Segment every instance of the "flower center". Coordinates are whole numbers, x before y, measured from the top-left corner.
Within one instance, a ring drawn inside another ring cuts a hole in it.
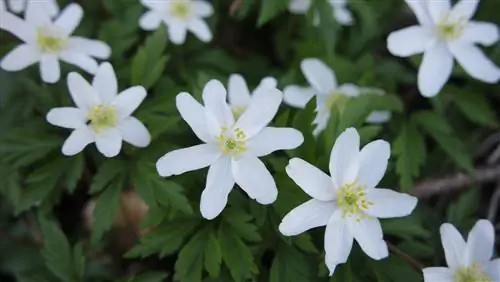
[[[453,18],[449,15],[446,15],[441,19],[437,25],[439,37],[444,40],[453,40],[458,38],[462,35],[466,22],[465,20]]]
[[[231,129],[224,127],[221,132],[221,133],[217,139],[219,146],[221,150],[224,154],[234,156],[242,153],[246,151],[247,149],[246,143],[248,139],[247,138],[245,133],[239,128]]]
[[[475,263],[474,263],[468,267],[459,269],[455,276],[455,282],[492,282],[492,280],[483,270],[481,266]]]
[[[91,126],[96,133],[98,133],[108,128],[115,127],[118,121],[118,118],[115,107],[106,105],[98,105],[92,107],[89,112],[87,117],[89,121]]]
[[[189,18],[191,14],[191,4],[189,1],[181,0],[183,1],[180,0],[176,1],[172,1],[171,6],[171,11],[172,15],[178,18],[185,19]]]
[[[337,190],[337,204],[342,210],[344,218],[347,217],[355,217],[358,221],[367,215],[363,212],[370,206],[374,204],[366,199],[366,194],[362,187],[355,182],[353,183],[347,184]]]
[[[40,28],[37,32],[37,38],[39,46],[42,52],[47,53],[56,53],[62,51],[66,47],[67,41],[67,37],[60,34],[49,28]]]
[[[339,103],[343,103],[347,98],[347,97],[343,92],[335,90],[329,95],[325,102],[326,107],[328,108],[332,108],[335,104]]]

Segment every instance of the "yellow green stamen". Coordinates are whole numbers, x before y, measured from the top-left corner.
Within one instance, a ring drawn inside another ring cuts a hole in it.
[[[115,127],[118,121],[118,117],[116,111],[116,110],[113,106],[103,105],[98,105],[91,108],[89,112],[87,117],[93,130],[98,133],[108,128]]]

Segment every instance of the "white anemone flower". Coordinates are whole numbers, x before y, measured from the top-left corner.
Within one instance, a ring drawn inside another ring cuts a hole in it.
[[[204,42],[208,42],[212,40],[212,34],[207,24],[203,18],[210,17],[213,13],[213,7],[209,2],[201,0],[166,0],[162,1],[156,0],[141,0],[141,3],[150,10],[143,14],[139,21],[139,25],[145,30],[156,30],[162,22],[166,24],[168,31],[169,39],[175,44],[179,45],[185,42],[187,31],[191,31],[197,38]]]
[[[0,13],[3,7],[5,10],[5,6],[4,2],[6,2],[11,11],[18,14],[24,12],[28,4],[28,2],[36,2],[36,4],[41,6],[49,15],[51,17],[52,17],[56,16],[59,12],[59,7],[57,1],[58,0],[0,0]]]
[[[495,282],[500,281],[500,259],[496,259],[492,260],[494,249],[495,232],[492,224],[487,220],[479,220],[470,232],[466,241],[455,227],[447,222],[440,227],[441,238],[448,267],[431,267],[423,269],[424,278],[425,282]]]
[[[316,127],[312,133],[316,136],[326,128],[329,120],[332,106],[349,98],[365,94],[383,95],[384,91],[374,88],[359,87],[353,84],[349,83],[338,85],[334,71],[321,60],[314,58],[308,58],[301,61],[300,67],[304,76],[311,86],[305,87],[294,85],[287,86],[284,90],[284,101],[291,106],[299,108],[304,108],[311,99],[316,95],[316,116],[313,122]],[[390,112],[386,111],[373,111],[367,118],[366,122],[371,123],[383,123],[389,120],[391,116]]]
[[[24,20],[8,12],[3,13],[0,22],[0,28],[10,32],[25,42],[9,53],[1,60],[0,67],[7,71],[19,71],[39,61],[41,79],[48,83],[54,83],[60,80],[60,60],[76,66],[91,74],[95,74],[99,66],[94,58],[105,59],[110,56],[111,50],[109,46],[103,42],[71,35],[81,21],[83,14],[82,6],[73,3],[67,6],[53,22],[50,16],[36,1],[30,1],[28,5]]]
[[[229,77],[228,84],[228,99],[229,105],[232,111],[235,118],[236,119],[246,110],[249,105],[254,93],[261,91],[263,87],[266,88],[277,88],[277,81],[272,77],[267,77],[263,78],[259,84],[254,90],[251,94],[244,78],[239,74],[233,74]]]
[[[388,250],[378,218],[390,218],[407,216],[412,212],[418,202],[415,197],[388,189],[375,188],[385,173],[390,155],[390,144],[383,140],[376,140],[366,145],[360,150],[360,138],[355,128],[349,128],[342,133],[335,142],[331,153],[329,167],[331,177],[302,159],[296,158],[291,159],[286,169],[288,176],[305,192],[314,198],[295,208],[284,217],[279,227],[280,232],[286,236],[292,236],[300,234],[312,228],[326,225],[324,243],[326,264],[332,276],[337,265],[346,262],[352,248],[353,240],[357,241],[361,248],[369,257],[378,260],[388,256]]]
[[[352,25],[354,21],[352,15],[350,11],[347,7],[347,0],[328,0],[328,2],[331,6],[334,19],[340,24],[345,26]],[[306,14],[310,8],[312,1],[310,0],[290,0],[288,7],[289,11],[294,14]],[[317,25],[319,24],[319,15],[316,13],[314,16],[314,24]]]
[[[176,104],[180,114],[203,144],[172,151],[160,158],[156,164],[159,174],[164,177],[181,174],[209,166],[206,184],[201,196],[200,209],[202,216],[207,219],[212,219],[219,215],[227,204],[228,196],[235,183],[251,198],[264,205],[273,203],[277,197],[277,188],[273,177],[259,157],[267,155],[275,151],[293,149],[302,144],[303,136],[299,131],[291,128],[266,127],[276,114],[282,101],[282,92],[275,88],[264,88],[253,95],[246,110],[239,118],[235,119],[226,100],[226,91],[222,83],[216,80],[210,80],[205,86],[202,93],[204,105],[199,104],[190,94],[184,92],[177,95]]]
[[[476,44],[490,46],[496,43],[500,36],[498,28],[495,24],[471,20],[479,4],[479,0],[461,0],[452,8],[449,0],[434,1],[414,0],[405,0],[416,16],[420,25],[414,25],[391,33],[387,40],[387,48],[393,55],[401,57],[409,57],[417,54],[424,53],[418,73],[418,88],[423,97],[432,97],[438,94],[451,76],[455,58],[458,63],[471,77],[487,83],[497,83],[500,78],[500,69],[490,60],[486,56]]]
[[[89,144],[95,142],[98,151],[107,157],[113,157],[119,154],[123,141],[137,147],[147,147],[150,142],[150,135],[146,127],[136,118],[131,115],[138,107],[146,96],[146,89],[141,86],[135,86],[118,93],[118,88],[116,76],[112,66],[108,63],[102,63],[90,85],[82,76],[75,72],[69,73],[67,82],[72,99],[77,107],[68,107],[56,108],[49,111],[46,117],[47,121],[56,126],[74,130],[63,144],[62,151],[64,155],[72,156],[80,152]]]

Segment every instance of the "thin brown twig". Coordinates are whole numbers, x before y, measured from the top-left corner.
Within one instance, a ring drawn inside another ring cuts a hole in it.
[[[388,243],[389,250],[395,254],[399,255],[401,257],[416,270],[418,271],[422,271],[425,267],[422,263],[410,256],[394,245],[388,242],[387,245]]]
[[[442,193],[455,191],[470,185],[491,182],[500,180],[500,165],[496,165],[494,166],[490,166],[478,168],[470,175],[463,172],[435,179],[431,179],[425,180],[415,185],[410,192],[413,195],[419,198],[425,198]]]

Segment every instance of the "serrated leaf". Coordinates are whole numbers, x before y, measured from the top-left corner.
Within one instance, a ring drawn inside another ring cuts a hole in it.
[[[414,123],[410,121],[403,125],[398,135],[393,143],[393,153],[397,156],[396,167],[396,172],[400,177],[401,191],[407,191],[411,188],[414,178],[419,176],[420,172],[420,168],[424,162],[426,154],[426,150],[423,137]]]
[[[96,202],[93,215],[94,220],[92,224],[92,230],[91,241],[96,244],[98,241],[106,231],[110,229],[117,213],[120,205],[121,192],[124,187],[125,182],[123,178],[116,178],[109,186],[99,197]]]
[[[252,223],[253,217],[245,211],[241,209],[235,207],[231,207],[226,210],[223,214],[223,220],[228,223],[228,225],[232,228],[233,232],[235,232],[242,238],[248,241],[257,242],[261,240],[261,237],[259,233],[256,225]]]
[[[251,276],[251,272],[254,267],[254,259],[250,249],[238,235],[234,233],[232,228],[226,224],[221,224],[219,227],[218,237],[221,247],[223,259],[228,268],[235,282],[246,281]]]
[[[167,275],[166,273],[158,272],[148,272],[150,273],[145,273],[138,275],[134,277],[130,280],[127,281],[131,282],[161,282],[166,280],[164,279],[168,276]]]
[[[368,95],[348,99],[341,111],[341,114],[339,128],[339,133],[349,127],[357,127],[364,123],[369,114],[373,111],[372,104],[372,98]]]
[[[193,209],[189,203],[189,201],[184,193],[184,188],[178,184],[172,181],[163,180],[156,180],[151,182],[153,186],[154,184],[155,194],[158,202],[167,206],[183,212],[188,214],[193,213]]]
[[[90,191],[92,194],[100,192],[104,189],[111,183],[118,178],[122,177],[126,172],[128,168],[126,161],[116,160],[106,160],[99,168],[97,174],[93,177],[92,182],[90,187]]]
[[[446,120],[440,115],[434,112],[430,111],[420,111],[412,116],[412,120],[413,120],[420,126],[427,131],[440,132],[447,134],[452,132],[453,130]]]
[[[275,17],[280,13],[286,10],[288,4],[288,0],[274,0],[272,1],[260,1],[260,8],[258,21],[257,26],[260,27]]]
[[[270,282],[306,281],[312,281],[316,276],[308,261],[307,257],[293,247],[283,243],[280,243],[270,269]]]
[[[206,244],[204,254],[204,264],[205,268],[212,278],[216,278],[219,276],[222,260],[221,248],[219,243],[214,234],[212,233],[208,235],[208,239]]]
[[[76,188],[82,174],[84,170],[84,159],[82,154],[72,157],[71,162],[68,166],[65,175],[66,173],[66,186],[69,192],[72,193],[74,192]]]
[[[471,188],[460,194],[459,198],[451,203],[448,207],[446,212],[447,222],[449,222],[458,228],[465,230],[470,229],[476,220],[476,214],[478,210],[480,201],[480,190],[475,187],[471,187]]]
[[[486,97],[481,93],[467,93],[464,91],[457,91],[450,95],[460,111],[463,113],[466,118],[475,123],[489,127],[493,128],[498,127],[498,122],[496,118],[493,110],[488,102]]]
[[[319,253],[319,252],[314,243],[311,236],[307,233],[303,233],[302,235],[296,236],[292,238],[292,242],[300,249],[306,252],[313,253]]]
[[[191,239],[182,249],[179,254],[178,258],[175,264],[175,273],[174,278],[176,281],[189,282],[197,282],[201,281],[202,276],[203,264],[203,254],[209,231],[210,230],[204,229],[196,233]]]

